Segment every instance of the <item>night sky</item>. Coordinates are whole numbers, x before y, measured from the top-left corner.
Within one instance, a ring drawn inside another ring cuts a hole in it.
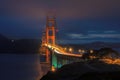
[[[57,27],[59,31],[57,35],[57,41],[60,43],[85,43],[97,41],[112,42],[120,42],[120,0],[0,0],[0,34],[2,34],[6,36],[11,39],[24,39],[22,38],[31,39],[40,39],[42,34],[43,29],[44,31],[46,20],[46,15],[49,13],[53,13],[56,15],[57,21]]]

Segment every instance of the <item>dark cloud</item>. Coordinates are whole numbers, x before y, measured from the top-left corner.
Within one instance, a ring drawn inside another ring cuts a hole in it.
[[[52,11],[57,15],[64,18],[72,18],[70,17],[75,18],[75,17],[79,18],[94,17],[114,16],[120,16],[120,1],[118,0],[5,0],[3,1],[4,0],[0,1],[1,3],[1,7],[0,5],[1,9],[0,10],[5,13],[7,14],[8,13],[12,15],[17,15],[21,16],[21,15],[32,17],[30,16],[37,18],[43,17],[44,16],[51,11]]]

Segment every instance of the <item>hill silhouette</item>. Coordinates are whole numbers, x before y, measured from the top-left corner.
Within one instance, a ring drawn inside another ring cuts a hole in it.
[[[108,64],[105,63],[101,61],[97,60],[90,60],[92,61],[84,62],[78,62],[65,65],[59,69],[55,72],[48,72],[48,74],[42,77],[40,80],[117,80],[115,79],[119,80],[120,78],[120,65]]]
[[[40,46],[41,42],[40,44],[41,41],[36,39],[25,39],[13,40],[9,39],[1,34],[0,35],[0,53],[8,53],[6,54],[11,53],[17,53],[22,54],[23,53],[27,54],[28,52],[28,54],[33,53],[38,53],[39,51]]]
[[[6,37],[1,34],[0,35],[0,52],[2,53],[7,52],[5,53],[11,52],[12,46],[11,40],[10,40]]]

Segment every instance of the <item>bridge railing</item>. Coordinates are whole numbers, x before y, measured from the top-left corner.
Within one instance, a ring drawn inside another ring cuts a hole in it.
[[[64,48],[61,47],[61,46],[49,44],[45,44],[42,46],[48,46],[50,48],[56,48],[65,52]]]
[[[60,46],[56,45],[54,46],[65,52],[64,48],[63,48]]]

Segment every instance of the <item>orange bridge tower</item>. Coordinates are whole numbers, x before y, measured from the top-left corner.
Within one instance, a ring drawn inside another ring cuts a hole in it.
[[[42,45],[46,44],[55,45],[56,43],[56,18],[54,16],[50,17],[52,16],[47,16],[46,22],[46,26],[45,31],[42,36]],[[46,62],[49,63],[50,63],[50,53],[48,49],[49,48],[46,48],[42,46],[42,50],[41,51],[45,53],[46,57]]]
[[[46,29],[46,38],[47,42],[46,40],[47,44],[55,45],[55,39],[56,29],[55,25],[56,27],[56,21],[55,17],[49,17],[47,16]]]

